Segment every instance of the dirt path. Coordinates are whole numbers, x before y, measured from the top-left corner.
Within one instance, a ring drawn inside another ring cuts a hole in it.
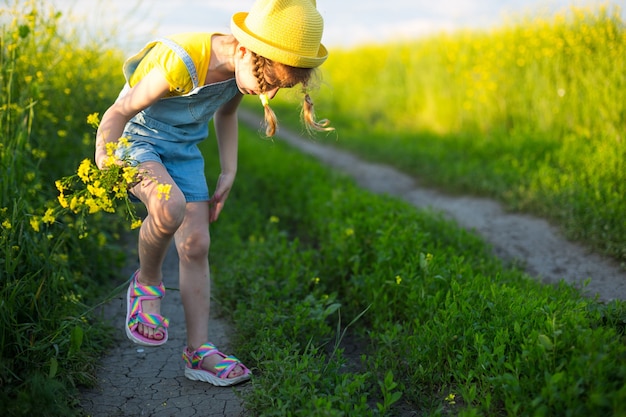
[[[241,395],[250,385],[246,384],[231,388],[215,387],[207,383],[191,381],[183,376],[184,365],[181,354],[186,341],[184,314],[178,289],[178,257],[172,244],[164,261],[163,272],[167,292],[163,301],[162,314],[170,319],[169,341],[161,347],[144,347],[131,343],[127,338],[123,329],[126,311],[125,291],[104,306],[103,313],[115,330],[113,334],[116,343],[101,360],[97,377],[98,383],[96,387],[81,391],[80,402],[85,415],[91,417],[133,417],[137,416],[168,417],[239,417],[245,415]],[[230,324],[227,318],[212,313],[209,328],[211,342],[225,351],[231,352],[229,341]],[[129,244],[129,259],[120,281],[128,279],[138,266],[136,259],[136,240],[132,238]]]
[[[374,192],[401,198],[420,208],[429,208],[440,211],[463,227],[476,232],[492,245],[496,254],[502,258],[520,263],[529,274],[548,283],[556,283],[563,280],[579,287],[583,286],[586,280],[590,279],[589,283],[583,291],[590,296],[597,295],[600,300],[607,301],[614,299],[626,300],[626,271],[615,262],[592,253],[580,245],[567,241],[557,229],[544,220],[525,215],[505,212],[499,204],[491,200],[481,198],[449,196],[435,190],[421,187],[415,179],[388,166],[365,162],[348,153],[309,139],[304,139],[282,127],[278,136],[299,150],[317,158],[322,162],[353,177],[359,186]],[[258,116],[242,110],[239,118],[252,126],[259,127],[260,120]]]

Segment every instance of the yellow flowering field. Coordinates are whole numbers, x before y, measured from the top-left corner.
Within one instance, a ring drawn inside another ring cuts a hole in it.
[[[337,145],[392,164],[420,177],[424,182],[458,192],[467,192],[496,197],[513,209],[534,212],[558,222],[571,238],[581,240],[622,262],[626,261],[626,203],[623,197],[626,193],[626,87],[626,29],[622,11],[616,3],[601,6],[572,7],[551,15],[538,13],[514,18],[489,30],[466,30],[435,35],[409,42],[364,46],[346,50],[332,50],[323,69],[323,87],[315,103],[335,124],[339,133]]]

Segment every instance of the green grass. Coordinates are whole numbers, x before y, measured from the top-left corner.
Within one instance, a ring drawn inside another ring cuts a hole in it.
[[[255,376],[245,404],[256,415],[392,415],[399,405],[431,415],[503,415],[528,416],[545,415],[600,416],[625,414],[626,350],[624,343],[625,303],[604,305],[583,297],[569,285],[544,286],[516,270],[506,268],[492,256],[484,242],[434,213],[420,211],[405,203],[365,192],[346,179],[274,141],[260,140],[257,132],[243,131],[241,143],[241,162],[236,186],[220,221],[213,226],[212,264],[214,269],[216,302],[235,319],[237,355],[254,368]],[[339,342],[346,330],[350,340],[359,342],[359,354],[349,362]],[[209,154],[216,154],[215,146],[209,143]]]

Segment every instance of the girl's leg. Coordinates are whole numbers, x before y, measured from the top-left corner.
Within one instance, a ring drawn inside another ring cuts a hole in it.
[[[186,213],[182,224],[175,234],[175,240],[179,258],[180,291],[184,309],[187,331],[187,346],[192,352],[209,340],[210,284],[210,276],[208,256],[210,243],[209,226],[209,206],[207,201],[187,203]],[[202,362],[203,367],[210,371],[215,371],[214,367],[221,359],[216,355],[211,355]],[[228,377],[232,378],[242,375],[245,370],[239,365],[229,373]]]
[[[185,219],[175,235],[175,242],[179,257],[179,271],[180,291],[183,304],[187,329],[187,343],[190,348],[196,348],[208,340],[208,328],[210,305],[210,284],[208,255],[210,242],[208,215],[209,217],[208,202],[192,202],[187,204]]]
[[[143,285],[157,286],[162,282],[162,264],[174,234],[183,222],[186,202],[184,196],[162,164],[150,161],[139,165],[144,180],[132,189],[133,194],[139,198],[146,206],[148,214],[144,220],[140,229],[138,243],[140,270],[138,281]],[[160,313],[160,299],[143,301],[142,306],[143,311],[147,313]],[[159,332],[140,324],[137,330],[147,338],[161,339],[163,335]],[[168,197],[164,196],[157,188],[159,184],[172,184]]]

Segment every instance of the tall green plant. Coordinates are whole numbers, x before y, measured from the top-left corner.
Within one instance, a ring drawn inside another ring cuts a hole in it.
[[[20,2],[0,11],[0,169],[0,349],[0,415],[71,415],[76,413],[73,397],[77,385],[92,383],[95,356],[104,340],[101,326],[92,325],[93,312],[85,303],[94,303],[94,297],[104,293],[99,287],[122,260],[120,252],[110,239],[122,229],[103,217],[93,219],[93,233],[81,239],[76,231],[76,219],[70,216],[55,218],[50,216],[51,207],[57,204],[55,182],[60,172],[70,174],[77,168],[77,161],[93,153],[92,131],[86,122],[86,115],[97,110],[116,97],[112,90],[101,89],[102,95],[85,94],[80,89],[87,85],[112,85],[119,81],[110,75],[120,64],[117,52],[105,52],[96,46],[83,47],[74,37],[64,37],[62,17],[41,1]]]

